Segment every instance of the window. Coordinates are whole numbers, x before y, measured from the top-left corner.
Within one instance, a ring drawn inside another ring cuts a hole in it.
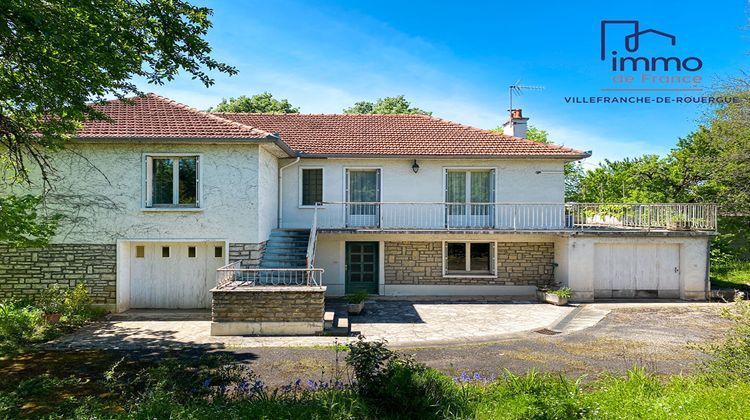
[[[447,242],[444,248],[444,256],[445,274],[450,275],[491,275],[495,273],[493,251],[494,253],[494,244],[486,242]]]
[[[323,168],[308,169],[304,168],[301,170],[302,176],[301,205],[306,206],[314,206],[315,204],[323,201]]]
[[[136,258],[144,258],[145,256],[145,247],[143,246],[136,246]]]
[[[188,258],[195,258],[196,256],[196,247],[194,246],[189,246],[188,249]]]
[[[162,249],[162,257],[165,258],[169,258],[170,256],[170,247],[168,246],[163,246]]]
[[[176,207],[195,208],[199,207],[199,156],[147,156],[147,188],[146,207]]]
[[[223,247],[219,246],[216,246],[214,249],[214,254],[216,258],[222,258],[223,256]]]

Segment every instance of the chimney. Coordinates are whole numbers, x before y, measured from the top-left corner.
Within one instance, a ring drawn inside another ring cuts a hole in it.
[[[527,124],[528,118],[524,118],[522,115],[522,109],[511,109],[511,118],[503,124],[503,133],[507,135],[524,138],[526,137],[527,129]]]

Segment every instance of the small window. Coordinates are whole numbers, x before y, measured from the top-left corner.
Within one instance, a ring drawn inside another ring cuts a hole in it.
[[[492,255],[494,248],[493,243],[481,242],[476,242],[458,243],[448,242],[445,247],[445,269],[447,275],[474,274],[494,274],[494,269],[493,265],[494,259]]]
[[[147,161],[148,173],[147,177],[148,187],[147,207],[199,207],[198,195],[199,183],[198,156],[192,156],[178,157],[180,156],[158,157],[148,156]]]
[[[188,249],[188,257],[191,258],[195,258],[196,256],[196,247],[194,246],[189,246]]]
[[[216,258],[222,258],[223,256],[223,247],[219,246],[216,246],[214,249],[214,254]]]
[[[143,246],[136,246],[136,258],[145,258],[145,247]]]
[[[301,204],[304,206],[312,206],[323,201],[323,169],[318,168],[316,169],[302,169],[302,191]]]
[[[162,257],[165,258],[169,258],[170,256],[170,247],[168,246],[163,246],[162,249]]]

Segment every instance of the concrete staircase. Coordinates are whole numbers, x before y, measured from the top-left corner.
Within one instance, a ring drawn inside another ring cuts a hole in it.
[[[324,314],[324,334],[331,336],[349,336],[351,332],[351,326],[347,317],[339,315],[337,316],[334,311],[326,311]]]
[[[274,229],[271,234],[266,244],[265,250],[259,266],[261,268],[306,268],[306,255],[310,232],[309,230],[289,229]]]

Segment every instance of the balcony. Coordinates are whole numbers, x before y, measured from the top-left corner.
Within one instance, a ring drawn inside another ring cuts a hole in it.
[[[317,228],[324,230],[497,230],[505,231],[614,230],[716,231],[717,208],[716,204],[627,204],[593,203],[457,203],[435,202],[324,202],[316,207]]]

